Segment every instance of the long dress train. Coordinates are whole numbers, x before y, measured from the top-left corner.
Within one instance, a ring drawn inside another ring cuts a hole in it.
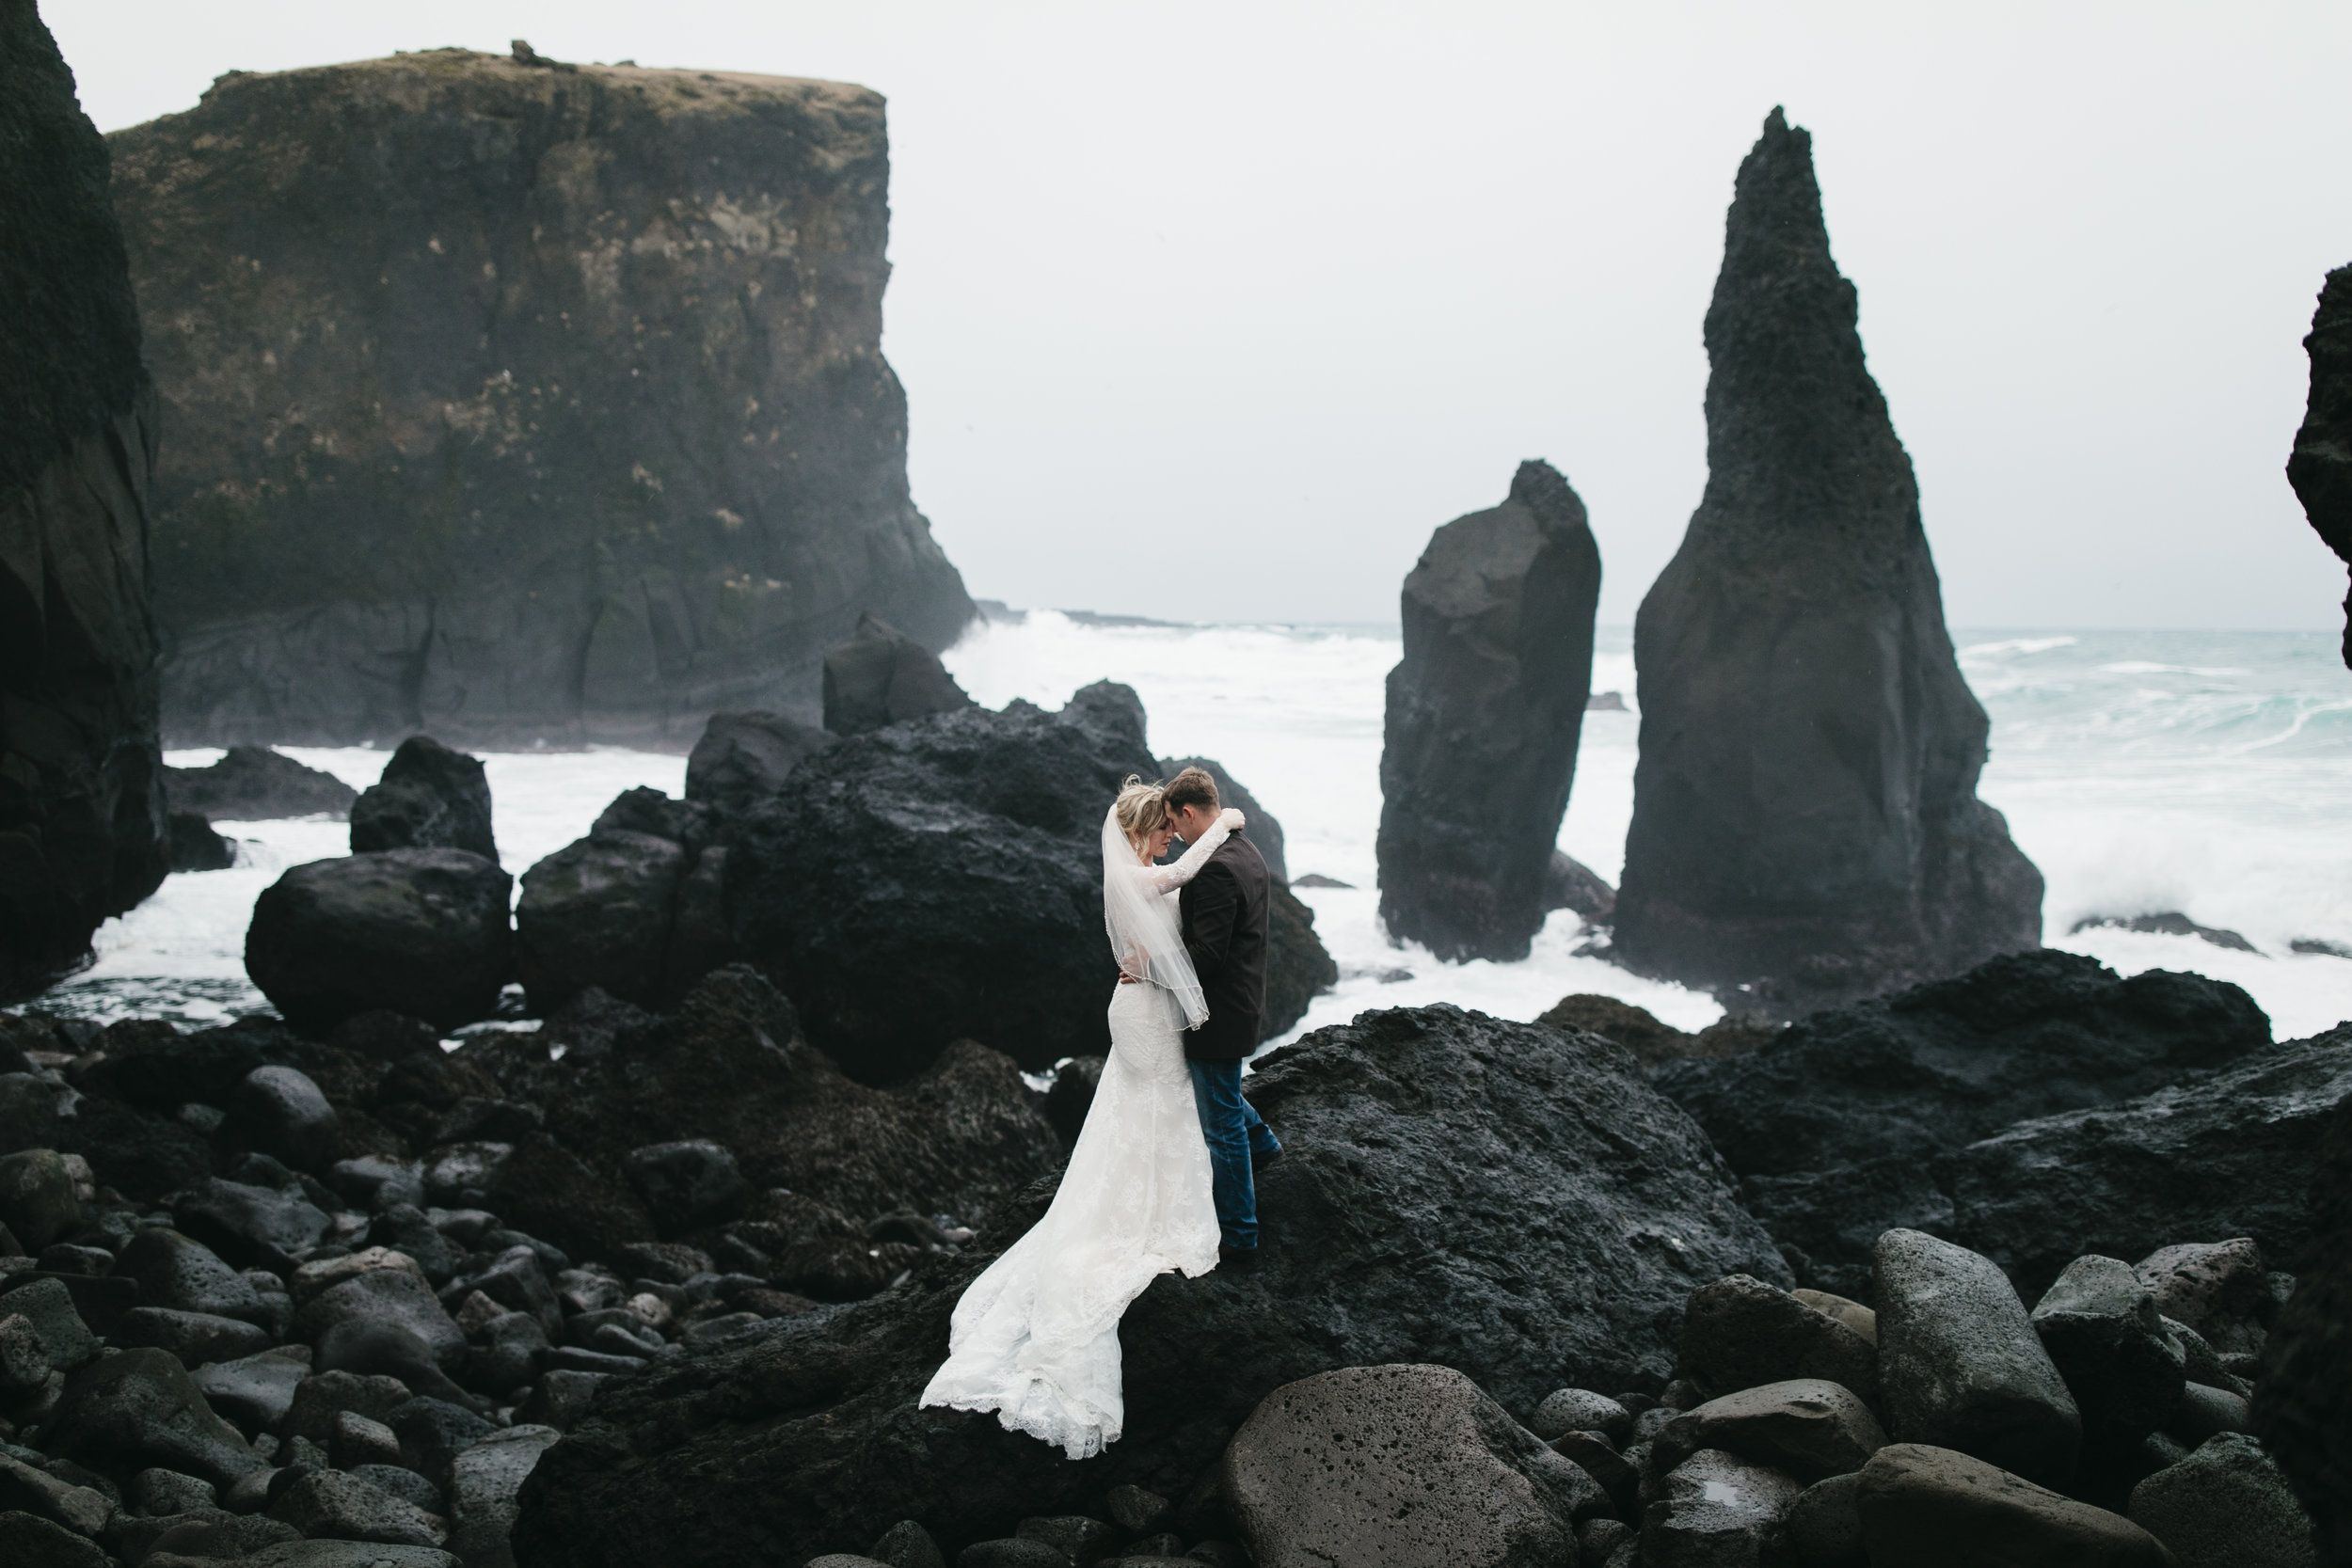
[[[949,1354],[924,1392],[919,1403],[997,1413],[1003,1425],[1061,1448],[1072,1460],[1093,1456],[1120,1436],[1124,1419],[1119,1320],[1154,1276],[1177,1269],[1195,1278],[1216,1266],[1219,1237],[1208,1152],[1201,1133],[1183,1043],[1184,1013],[1171,992],[1156,984],[1118,985],[1108,1010],[1112,1045],[1089,1110],[1048,1212],[969,1286],[953,1312]],[[1154,884],[1170,895],[1191,869],[1152,867]],[[1196,866],[1224,835],[1185,855]]]

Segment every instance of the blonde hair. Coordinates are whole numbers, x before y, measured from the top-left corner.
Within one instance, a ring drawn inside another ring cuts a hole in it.
[[[1158,783],[1146,784],[1136,775],[1130,774],[1120,789],[1114,804],[1115,818],[1123,833],[1140,849],[1145,839],[1168,822],[1168,815],[1164,797],[1164,785]]]

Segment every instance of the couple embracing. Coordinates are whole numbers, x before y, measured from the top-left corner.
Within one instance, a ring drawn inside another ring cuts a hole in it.
[[[1105,923],[1120,974],[1108,1011],[1112,1046],[1088,1115],[1048,1212],[970,1285],[953,1313],[949,1355],[922,1395],[921,1404],[996,1412],[1003,1425],[1062,1448],[1073,1460],[1092,1456],[1120,1436],[1124,1415],[1118,1324],[1126,1307],[1158,1274],[1178,1270],[1197,1278],[1224,1260],[1247,1264],[1258,1245],[1253,1171],[1279,1153],[1281,1147],[1241,1093],[1242,1062],[1257,1046],[1263,1004],[1270,877],[1236,810],[1221,810],[1216,784],[1204,770],[1189,767],[1163,786],[1130,778],[1106,814],[1102,832]],[[1188,847],[1174,863],[1155,863],[1176,837]]]

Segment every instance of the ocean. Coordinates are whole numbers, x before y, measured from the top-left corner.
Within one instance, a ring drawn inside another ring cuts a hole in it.
[[[2047,879],[2043,939],[2131,974],[2153,968],[2190,970],[2242,985],[2271,1016],[2278,1038],[2303,1037],[2352,1018],[2352,959],[2293,944],[2352,946],[2352,681],[2328,633],[1986,630],[1957,634],[1963,670],[1993,719],[1992,757],[1979,788]],[[1075,689],[1104,677],[1132,684],[1146,703],[1154,754],[1215,756],[1282,822],[1293,878],[1313,872],[1352,886],[1300,890],[1343,975],[1299,1024],[1300,1031],[1345,1021],[1365,1008],[1441,1002],[1529,1020],[1572,991],[1613,994],[1685,1029],[1704,1026],[1722,1011],[1708,995],[1631,975],[1574,951],[1584,938],[1577,916],[1556,911],[1523,962],[1451,964],[1389,942],[1377,925],[1375,849],[1385,675],[1401,653],[1392,626],[1135,626],[1042,611],[977,624],[945,661],[973,697],[993,707],[1018,697],[1058,707]],[[342,822],[215,823],[241,846],[235,868],[170,877],[154,897],[97,933],[95,964],[29,1005],[96,1019],[158,1015],[199,1026],[267,1006],[243,973],[242,940],[255,897],[287,866],[346,851]],[[615,793],[638,784],[680,791],[682,756],[595,749],[485,754],[502,863],[516,874],[580,835]],[[1614,881],[1630,816],[1638,717],[1629,626],[1600,628],[1593,689],[1621,693],[1627,710],[1589,712],[1560,847]],[[2168,911],[2242,934],[2254,951],[2235,951],[2198,938],[2074,925]],[[373,782],[388,753],[373,749],[285,749],[359,787]],[[204,765],[218,752],[169,752],[174,766]]]

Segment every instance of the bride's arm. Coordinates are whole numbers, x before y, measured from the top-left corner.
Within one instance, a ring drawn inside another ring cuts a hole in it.
[[[1155,891],[1163,894],[1180,888],[1192,879],[1208,859],[1246,819],[1240,810],[1226,808],[1214,825],[1172,864],[1144,867],[1146,879]]]

